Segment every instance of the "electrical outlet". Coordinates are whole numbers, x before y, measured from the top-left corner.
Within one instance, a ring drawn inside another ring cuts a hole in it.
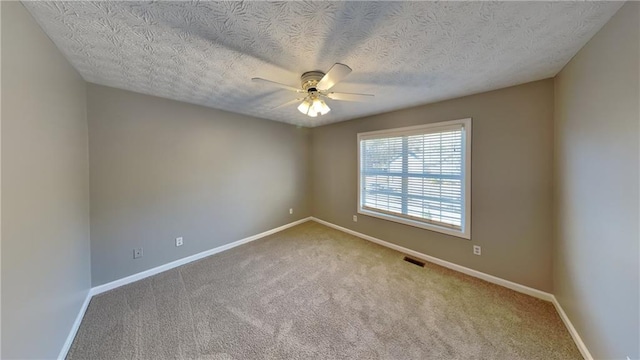
[[[184,245],[183,244],[183,237],[179,237],[175,239],[175,241],[176,247]]]
[[[289,210],[289,214],[293,214],[293,208],[290,208]]]
[[[353,215],[353,222],[357,222],[358,220],[358,219],[357,215]]]
[[[133,256],[134,259],[141,258],[143,255],[143,248],[137,248],[132,252],[134,253]]]
[[[476,255],[481,255],[481,246],[478,245],[474,245],[473,248],[473,254]]]

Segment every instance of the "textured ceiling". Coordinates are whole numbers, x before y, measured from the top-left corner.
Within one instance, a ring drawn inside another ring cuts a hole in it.
[[[83,77],[90,82],[304,126],[315,126],[500,88],[554,76],[621,6],[619,2],[239,2],[24,2],[25,6]],[[273,110],[275,106],[296,98],[296,93],[272,87],[258,86],[249,79],[258,76],[299,87],[301,73],[312,70],[326,71],[336,62],[347,64],[354,70],[345,80],[334,87],[334,91],[376,94],[375,100],[367,103],[326,101],[333,110],[325,116],[310,118],[297,112],[295,105]]]

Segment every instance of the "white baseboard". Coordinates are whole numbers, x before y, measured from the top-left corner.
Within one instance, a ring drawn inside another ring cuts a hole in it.
[[[208,250],[150,269],[142,272],[138,273],[101,285],[92,288],[90,294],[96,295],[145,278],[180,266],[230,249],[256,240],[308,221],[312,218],[309,217],[263,232],[237,241]]]
[[[522,293],[547,301],[552,302],[554,298],[552,294],[507,280],[472,269],[453,263],[431,256],[367,235],[328,222],[314,217],[311,220],[375,243],[432,263],[478,278],[513,290]]]
[[[65,342],[57,358],[59,360],[63,360],[65,359],[70,348],[76,335],[89,304],[92,296],[90,291],[89,291],[84,301],[74,322]]]
[[[79,328],[90,301],[93,296],[145,278],[174,268],[230,249],[259,239],[297,225],[311,220],[311,217],[307,217],[261,233],[196,254],[123,278],[91,288],[81,308],[69,334],[58,356],[59,360],[65,359]]]
[[[564,323],[575,343],[585,360],[594,360],[588,349],[575,328],[568,317],[555,296],[553,296],[552,302],[556,309],[560,317]]]

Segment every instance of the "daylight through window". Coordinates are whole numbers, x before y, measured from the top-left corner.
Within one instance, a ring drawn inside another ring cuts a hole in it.
[[[359,184],[359,213],[429,229],[465,238],[470,238],[470,141],[471,119],[465,119],[405,128],[380,131],[358,134],[360,179]]]

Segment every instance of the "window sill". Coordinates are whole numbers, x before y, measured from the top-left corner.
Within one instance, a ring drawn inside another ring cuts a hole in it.
[[[447,228],[431,224],[413,220],[377,212],[363,209],[359,208],[357,213],[364,215],[377,218],[402,224],[420,228],[445,234],[469,240],[471,239],[470,233]]]

